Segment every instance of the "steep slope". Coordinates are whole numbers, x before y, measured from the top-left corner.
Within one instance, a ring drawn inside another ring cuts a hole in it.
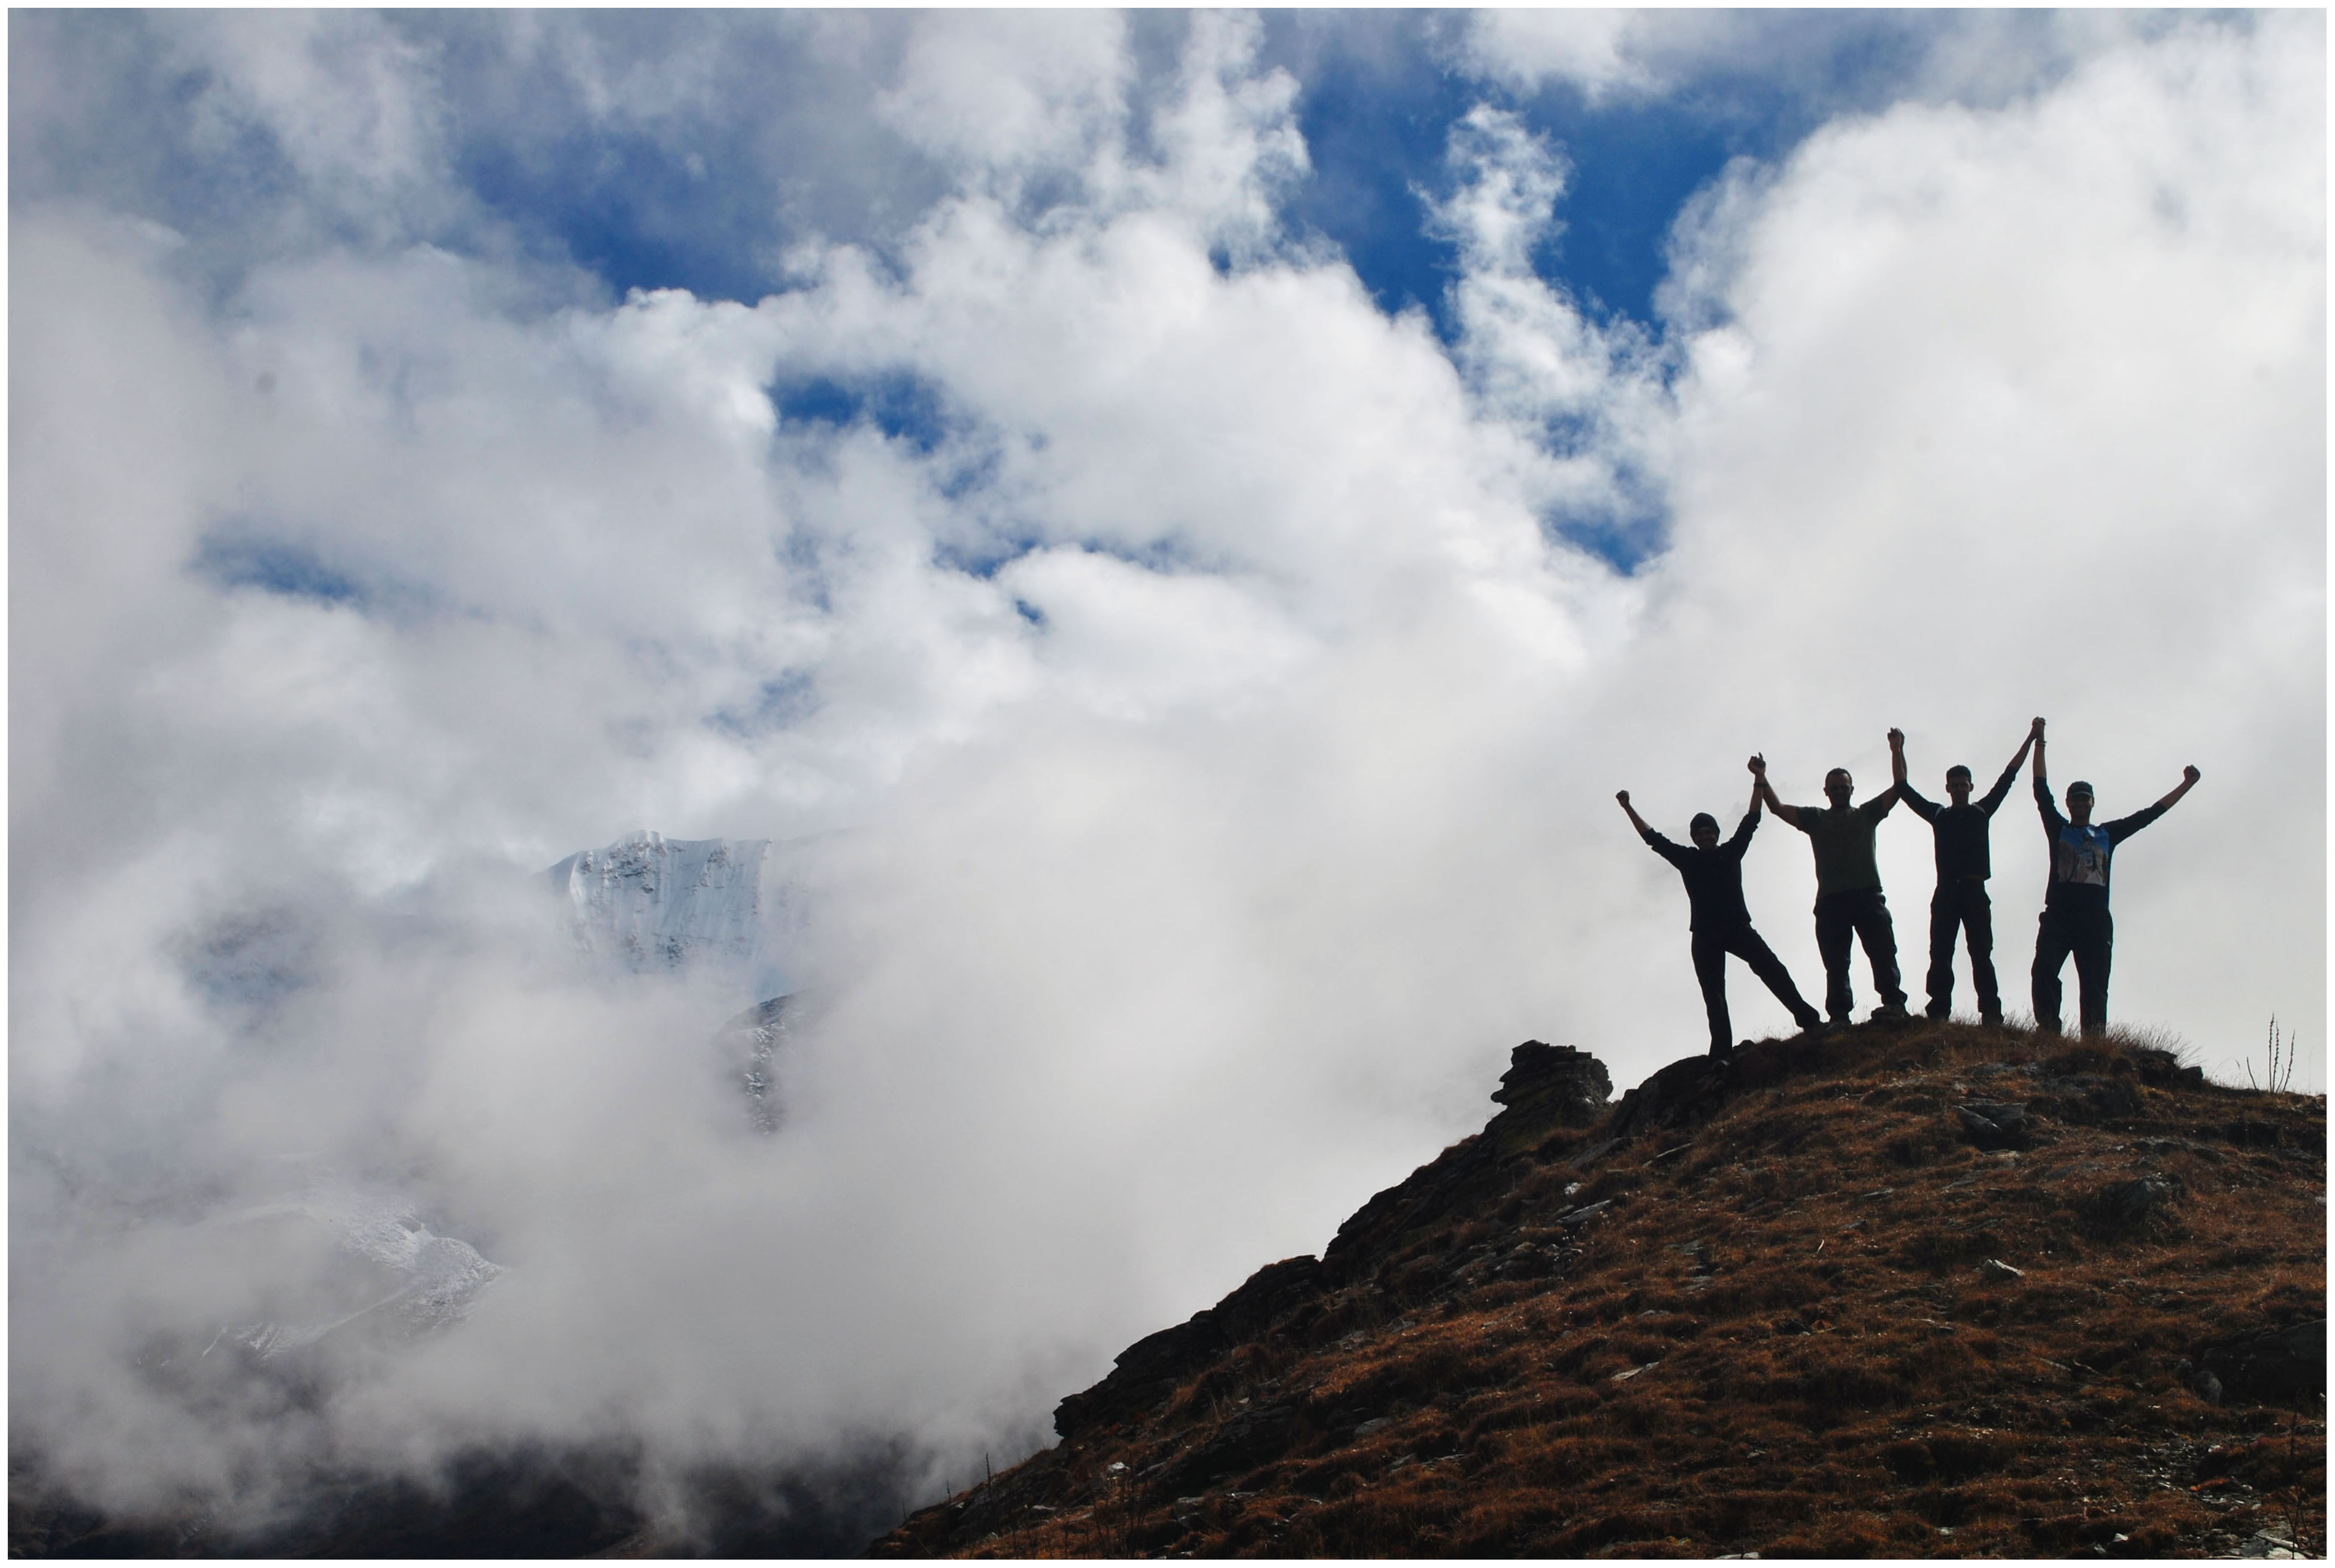
[[[876,1555],[1379,1554],[1721,1555],[2272,1554],[2324,1545],[2325,1099],[2222,1089],[2162,1051],[1945,1024],[1755,1043],[1723,1068],[1681,1060],[1609,1106],[1594,1060],[1534,1042],[1517,1049],[1491,1123],[1357,1212],[1322,1255],[1270,1264],[1214,1309],[1130,1347],[1107,1379],[1061,1405],[1058,1446],[911,1519],[875,1545]]]

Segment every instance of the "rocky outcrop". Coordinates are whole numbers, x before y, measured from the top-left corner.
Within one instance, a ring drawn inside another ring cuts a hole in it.
[[[1626,1138],[1653,1129],[1675,1129],[1710,1119],[1726,1102],[1733,1087],[1733,1078],[1727,1065],[1718,1059],[1699,1055],[1672,1062],[1623,1095],[1603,1130],[1615,1138]]]
[[[1592,1126],[1606,1108],[1612,1083],[1608,1070],[1589,1052],[1535,1040],[1516,1046],[1492,1100],[1505,1107],[1480,1133],[1456,1145],[1403,1182],[1377,1195],[1342,1225],[1322,1257],[1298,1256],[1264,1267],[1217,1305],[1127,1348],[1104,1380],[1061,1401],[1055,1413],[1055,1429],[1063,1437],[1150,1413],[1177,1386],[1235,1345],[1262,1337],[1269,1330],[1298,1331],[1326,1287],[1344,1280],[1365,1254],[1379,1254],[1390,1236],[1433,1222],[1498,1185],[1503,1166],[1541,1146],[1549,1137]]]
[[[2325,1396],[2327,1321],[2320,1319],[2280,1329],[2256,1332],[2208,1346],[2198,1357],[2202,1370],[2218,1383],[2217,1398],[2255,1400],[2305,1409],[2315,1408]]]
[[[1318,1299],[1323,1265],[1314,1256],[1302,1255],[1264,1266],[1218,1303],[1181,1323],[1138,1341],[1116,1359],[1113,1371],[1095,1386],[1064,1399],[1054,1412],[1054,1427],[1061,1437],[1149,1413],[1188,1376],[1210,1364],[1232,1347],[1259,1337]]]
[[[1490,1099],[1523,1118],[1566,1127],[1586,1127],[1603,1113],[1613,1088],[1607,1069],[1594,1056],[1573,1046],[1556,1047],[1538,1041],[1527,1041],[1513,1049],[1510,1066]]]

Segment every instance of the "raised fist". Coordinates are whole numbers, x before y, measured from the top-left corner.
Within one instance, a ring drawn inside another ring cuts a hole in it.
[[[2185,766],[2184,771],[2185,783],[2193,785],[2200,779],[2202,776],[2200,769],[2194,765]]]
[[[1623,789],[1617,792],[1616,799],[1618,802],[1626,808],[1630,803],[1629,790]]]
[[[1754,754],[1747,763],[1749,769],[1756,776],[1764,777],[1766,764],[1762,754]]]
[[[1887,732],[1887,739],[1893,750],[1902,749],[1905,738],[1901,729],[1892,728]]]
[[[2032,719],[2030,729],[2030,734],[2039,739],[2043,735],[2045,728],[2045,719],[2039,715]]]

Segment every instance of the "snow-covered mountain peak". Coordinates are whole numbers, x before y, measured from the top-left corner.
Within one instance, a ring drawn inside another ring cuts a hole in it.
[[[747,973],[758,998],[786,989],[786,947],[801,924],[800,888],[784,871],[785,849],[765,839],[675,840],[644,829],[630,833],[602,848],[581,851],[550,867],[547,876],[569,905],[575,939],[603,967],[638,973],[675,973],[708,966]]]

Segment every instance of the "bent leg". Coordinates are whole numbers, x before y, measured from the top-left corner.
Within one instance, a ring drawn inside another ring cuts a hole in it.
[[[1804,999],[1784,965],[1755,929],[1746,925],[1731,935],[1728,950],[1744,960],[1755,974],[1787,1009],[1802,1030],[1812,1028],[1822,1021],[1820,1014]]]
[[[1703,993],[1710,1031],[1712,1054],[1723,1054],[1732,1048],[1731,1024],[1725,992],[1725,961],[1727,946],[1723,934],[1697,931],[1692,936],[1692,953],[1695,971]]]
[[[2066,924],[2059,913],[2048,907],[2039,915],[2036,952],[2031,971],[2032,1000],[2036,1027],[2044,1033],[2061,1033],[2061,987],[2059,975],[2071,949]]]

